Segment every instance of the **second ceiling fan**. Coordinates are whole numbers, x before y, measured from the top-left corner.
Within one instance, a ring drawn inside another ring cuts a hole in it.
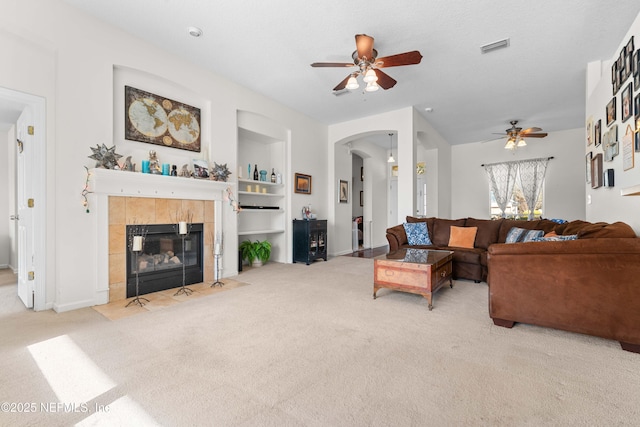
[[[547,136],[547,133],[542,132],[541,133],[542,129],[538,127],[534,127],[523,129],[517,126],[518,120],[513,120],[509,123],[513,126],[510,128],[505,130],[506,136],[508,139],[506,143],[504,148],[507,149],[515,150],[516,148],[526,146],[526,141],[522,138],[543,138]]]
[[[357,89],[359,85],[356,79],[361,74],[366,84],[365,91],[374,91],[381,87],[386,90],[392,88],[397,82],[387,74],[380,70],[380,68],[418,64],[421,62],[422,56],[418,50],[377,58],[378,52],[373,48],[374,38],[365,34],[358,34],[355,36],[356,42],[356,51],[352,53],[353,63],[327,62],[316,62],[311,64],[312,67],[350,67],[357,66],[359,69],[351,73],[332,90],[339,91],[343,89]]]

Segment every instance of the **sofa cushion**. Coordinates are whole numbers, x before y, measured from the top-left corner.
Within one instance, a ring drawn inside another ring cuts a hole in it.
[[[433,227],[434,231],[430,236],[433,244],[440,247],[444,247],[448,246],[450,237],[450,227],[453,226],[463,227],[465,224],[465,219],[451,220],[435,218]]]
[[[452,247],[469,248],[473,248],[476,239],[477,227],[464,227],[450,226],[450,237],[449,241],[448,246]]]
[[[544,236],[544,230],[530,230],[517,227],[513,227],[508,233],[506,237],[505,243],[512,243],[529,242],[536,238],[540,238]]]
[[[465,224],[468,227],[477,227],[477,233],[475,239],[475,247],[486,249],[492,244],[498,242],[499,230],[503,219],[493,220],[467,218]]]
[[[637,237],[633,229],[628,224],[621,222],[617,222],[609,224],[602,222],[586,225],[577,232],[578,239],[593,238],[633,238]]]
[[[432,243],[428,233],[427,226],[426,222],[419,222],[417,223],[403,223],[404,230],[407,236],[407,240],[409,245],[431,245]]]
[[[481,255],[486,252],[482,249],[474,248],[456,248],[453,255],[453,259],[454,263],[464,263],[475,264],[480,265],[481,261]]]

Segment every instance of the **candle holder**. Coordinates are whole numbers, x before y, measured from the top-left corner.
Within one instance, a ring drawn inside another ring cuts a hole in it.
[[[215,287],[217,285],[221,287],[224,286],[224,282],[221,281],[220,270],[221,270],[220,263],[220,259],[222,255],[223,245],[222,233],[217,233],[214,242],[213,250],[214,258],[214,283],[211,284],[211,287]]]
[[[192,221],[180,221],[175,225],[174,225],[177,235],[181,237],[182,243],[182,287],[173,295],[176,296],[183,294],[189,296],[194,291],[191,289],[186,287],[185,283],[186,281],[186,269],[185,246],[185,239],[189,236],[192,226]]]
[[[127,241],[127,245],[130,252],[134,255],[135,271],[135,278],[136,282],[135,286],[136,294],[135,298],[130,301],[125,307],[129,307],[130,305],[135,304],[141,307],[145,305],[145,302],[149,302],[149,300],[145,298],[141,298],[139,295],[139,268],[138,257],[139,253],[143,251],[147,232],[147,227],[142,225],[129,226],[129,231]]]

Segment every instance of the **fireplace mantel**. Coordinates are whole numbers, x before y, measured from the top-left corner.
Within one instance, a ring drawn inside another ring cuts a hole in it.
[[[177,199],[210,200],[222,200],[224,191],[234,183],[211,181],[213,180],[176,177],[96,168],[89,170],[91,190],[95,195],[146,197]]]

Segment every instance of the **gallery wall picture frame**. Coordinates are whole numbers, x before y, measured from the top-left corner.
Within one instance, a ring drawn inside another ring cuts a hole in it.
[[[363,181],[364,179],[364,173],[363,166],[361,166],[360,169],[360,181]]]
[[[640,116],[640,93],[634,97],[634,117],[636,120],[637,121]],[[640,88],[640,87],[636,87],[639,88]]]
[[[634,137],[635,133],[631,127],[631,125],[627,125],[626,129],[625,134],[622,139],[623,170],[625,171],[634,168]]]
[[[607,120],[606,122],[607,126],[611,126],[615,121],[617,116],[616,105],[616,99],[615,95],[607,105],[606,108],[606,114]]]
[[[361,189],[360,194],[360,206],[362,207],[364,206],[363,201],[363,192]]]
[[[586,122],[586,136],[587,146],[588,146],[592,145],[594,141],[593,136],[593,131],[594,121],[593,116],[589,116]]]
[[[312,176],[307,174],[295,173],[294,180],[294,192],[301,194],[311,194],[312,188]]]
[[[602,153],[598,153],[592,158],[591,163],[591,188],[597,188],[602,187],[603,183],[603,164]]]
[[[342,203],[348,203],[349,189],[349,185],[348,181],[344,180],[339,180],[339,202]]]
[[[630,118],[633,114],[633,84],[631,81],[625,88],[622,92],[621,97],[621,108],[622,122],[624,122]]]
[[[632,61],[632,73],[634,77],[633,82],[634,82],[634,86],[636,89],[640,88],[640,49],[636,50],[633,54]]]
[[[591,163],[593,156],[593,152],[589,151],[586,155],[586,160],[585,164],[586,170],[586,183],[589,184],[591,183]]]
[[[602,138],[602,134],[601,119],[598,119],[594,124],[594,143],[595,147],[599,147],[601,144]]]
[[[125,85],[125,103],[124,107],[125,125],[125,139],[135,141],[196,152],[201,152],[201,110],[196,107],[146,91]]]

